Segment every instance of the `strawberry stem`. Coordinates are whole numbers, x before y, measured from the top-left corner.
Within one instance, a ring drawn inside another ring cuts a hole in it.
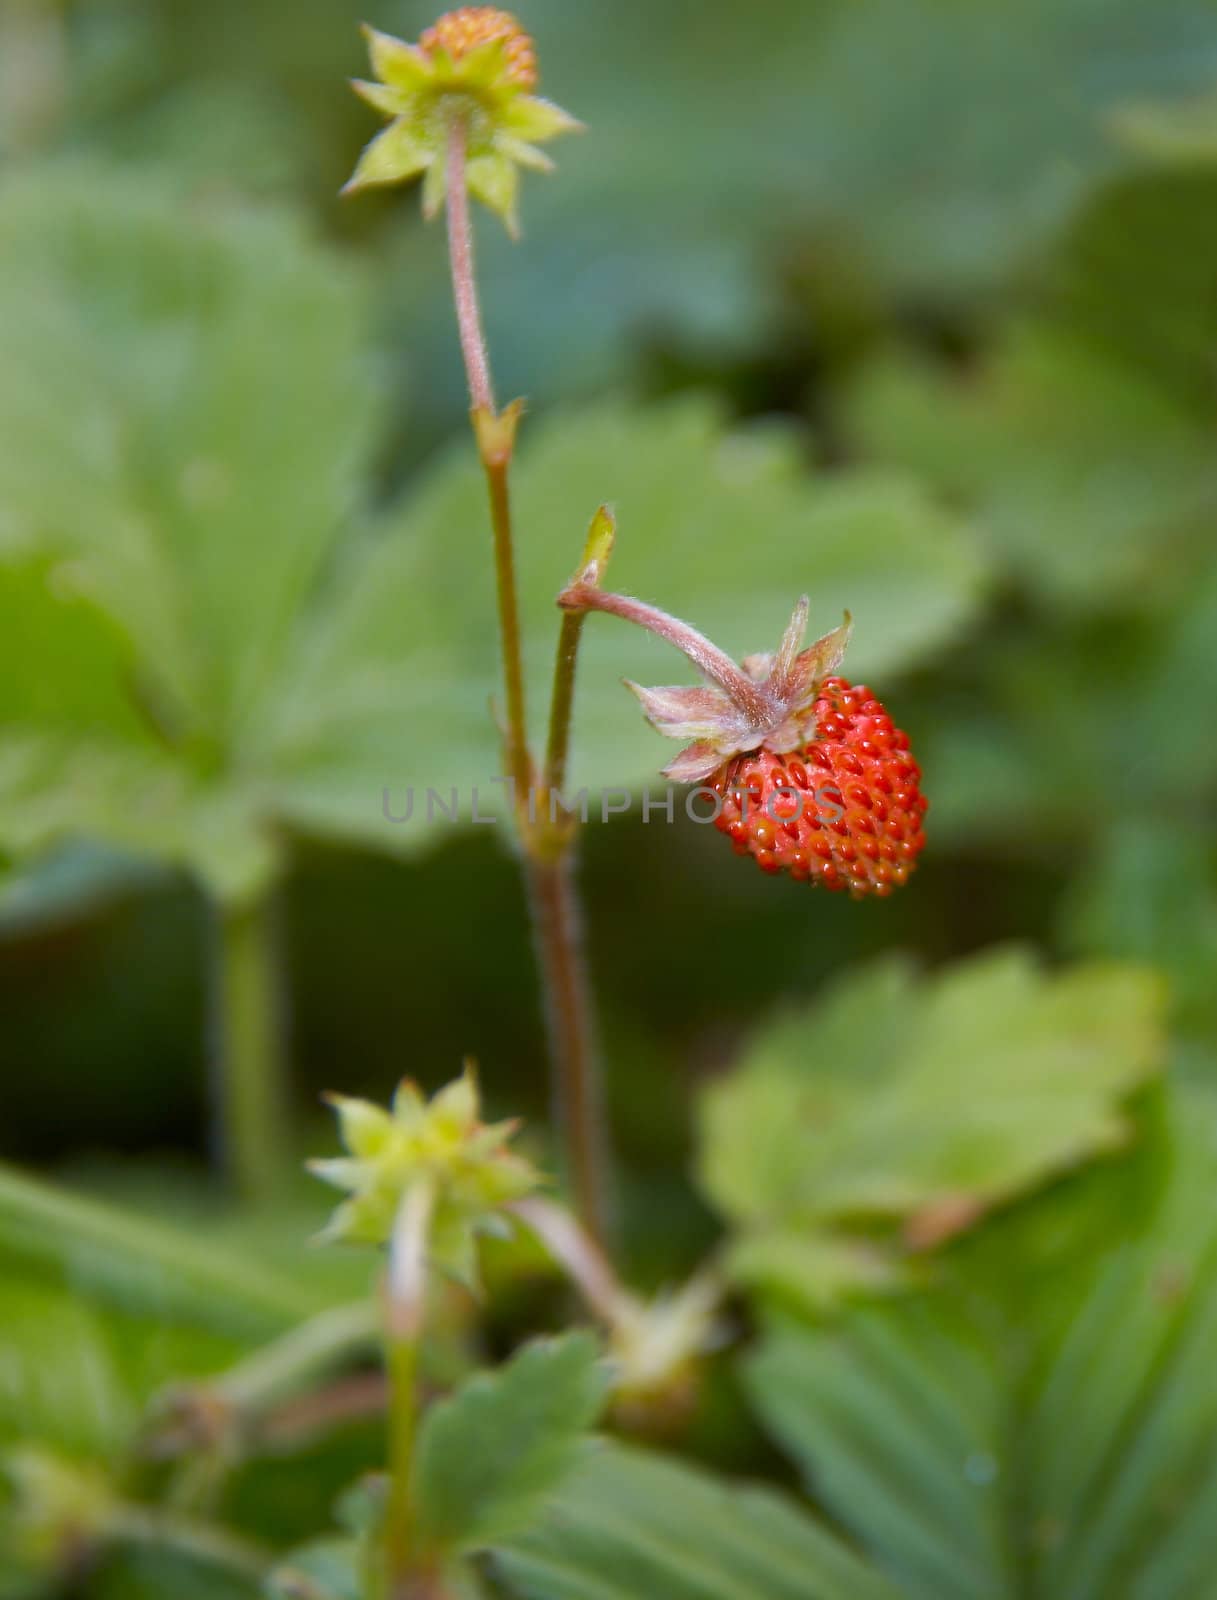
[[[568,614],[595,610],[620,617],[645,629],[680,650],[704,676],[719,687],[755,727],[764,728],[770,725],[777,709],[775,701],[765,687],[753,681],[729,656],[691,626],[653,606],[627,596],[605,592],[578,579],[559,596],[558,603]]]
[[[506,712],[505,742],[508,771],[514,782],[516,815],[545,1002],[565,1162],[583,1225],[602,1242],[607,1220],[607,1159],[599,1065],[593,1041],[590,990],[582,949],[578,895],[570,861],[574,829],[549,825],[550,796],[564,781],[581,619],[572,619],[559,640],[546,768],[540,795],[545,815],[534,820],[536,775],[528,743],[510,484],[510,474],[521,407],[517,402],[497,412],[477,290],[466,171],[467,129],[458,117],[449,130],[447,153],[448,240],[454,301],[471,402],[471,419],[486,480],[491,513]]]
[[[448,137],[447,158],[447,229],[454,297],[461,345],[473,409],[494,413],[495,407],[488,352],[482,324],[473,255],[473,237],[466,178],[466,126],[463,117],[453,117]]]
[[[411,1594],[416,1556],[414,1530],[413,1461],[418,1419],[418,1356],[426,1309],[426,1273],[428,1242],[434,1208],[434,1191],[429,1181],[412,1184],[402,1199],[393,1228],[386,1282],[386,1353],[389,1382],[389,1445],[390,1487],[385,1526],[387,1579],[387,1598],[394,1600]]]
[[[452,121],[447,151],[448,239],[452,283],[461,347],[471,400],[475,436],[487,482],[494,547],[502,668],[506,705],[506,749],[508,766],[520,804],[532,782],[532,769],[527,744],[527,725],[509,476],[519,409],[510,407],[501,415],[496,411],[488,353],[482,323],[474,263],[473,238],[466,175],[466,126],[459,116]]]
[[[246,905],[217,907],[215,918],[212,1006],[218,1133],[221,1156],[232,1182],[245,1199],[261,1203],[278,1195],[290,1170],[287,1065],[284,1054],[283,1015],[276,907],[268,890]]]
[[[581,910],[569,847],[553,859],[526,858],[526,872],[531,916],[542,975],[551,1056],[557,1067],[554,1080],[556,1121],[561,1130],[565,1161],[576,1210],[591,1239],[602,1246],[609,1232],[609,1188],[602,1078],[594,1037],[590,988],[583,946]]]
[[[582,610],[567,610],[563,616],[555,665],[549,732],[544,777],[545,794],[560,792],[564,786],[568,754],[577,660],[586,613]],[[573,583],[597,586],[603,574],[615,542],[615,520],[607,507],[601,506],[593,518],[589,530],[579,571]]]

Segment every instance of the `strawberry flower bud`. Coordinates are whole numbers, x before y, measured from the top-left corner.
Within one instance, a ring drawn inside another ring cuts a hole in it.
[[[416,1184],[427,1183],[435,1197],[428,1251],[436,1264],[470,1286],[476,1282],[475,1235],[505,1227],[501,1209],[531,1193],[543,1180],[532,1164],[506,1147],[519,1126],[515,1120],[488,1125],[480,1120],[480,1099],[473,1067],[467,1063],[462,1076],[427,1101],[411,1081],[402,1081],[389,1111],[366,1100],[331,1095],[348,1156],[309,1162],[311,1172],[351,1196],[337,1208],[323,1238],[382,1245],[389,1241],[403,1196]]]
[[[533,43],[511,14],[493,7],[465,7],[445,15],[413,45],[374,29],[365,28],[375,81],[355,80],[353,89],[391,122],[365,149],[343,193],[423,177],[423,211],[429,219],[437,214],[446,197],[448,136],[455,123],[464,125],[466,173],[469,192],[497,213],[514,236],[517,230],[518,168],[551,171],[553,162],[535,146],[582,126],[555,104],[531,93],[539,78]]]

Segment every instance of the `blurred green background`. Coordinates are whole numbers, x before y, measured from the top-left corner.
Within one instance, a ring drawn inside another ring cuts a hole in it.
[[[1174,1081],[1204,1096],[1217,1081],[1217,10],[1211,0],[620,0],[528,0],[518,11],[539,42],[543,89],[589,125],[556,149],[557,174],[526,181],[521,244],[478,219],[486,314],[500,396],[528,395],[520,474],[522,568],[534,717],[540,711],[560,589],[600,500],[619,515],[618,585],[683,614],[735,654],[772,647],[797,593],[808,591],[817,633],[855,613],[850,675],[868,681],[911,736],[931,802],[928,849],[908,889],[884,903],[843,904],[734,860],[715,830],[628,817],[586,829],[580,860],[630,1259],[643,1282],[687,1269],[719,1227],[691,1176],[695,1097],[769,1017],[893,950],[931,970],[1015,940],[1053,967],[1076,958],[1129,960],[1162,975]],[[440,230],[423,227],[413,193],[339,202],[336,196],[374,122],[343,82],[366,69],[352,0],[0,0],[0,1158],[140,1206],[235,1227],[215,1153],[208,1015],[216,908],[260,905],[280,937],[296,1152],[330,1146],[323,1089],[386,1097],[403,1071],[434,1087],[475,1055],[494,1111],[524,1112],[545,1144],[545,1051],[518,869],[499,830],[386,823],[382,792],[488,783],[495,773],[493,598]],[[580,684],[574,783],[642,789],[667,757],[618,681],[680,678],[662,648],[593,619]],[[301,1238],[325,1215],[325,1199],[305,1183],[265,1236]],[[433,18],[427,6],[387,2],[365,20],[411,39]],[[751,1435],[705,1452],[772,1466]],[[321,1516],[344,1462],[306,1496]]]
[[[522,245],[481,226],[487,317],[502,392],[530,397],[525,447],[572,457],[523,533],[539,683],[549,649],[547,609],[597,499],[613,500],[621,520],[620,582],[678,610],[739,651],[767,646],[800,587],[825,629],[847,603],[860,621],[855,660],[913,735],[933,801],[931,844],[912,892],[886,905],[831,905],[725,858],[717,834],[624,821],[589,829],[584,850],[590,938],[623,1143],[632,1160],[667,1171],[682,1137],[684,1086],[773,1000],[803,993],[866,953],[899,946],[935,962],[1002,938],[1029,936],[1050,952],[1142,955],[1170,972],[1182,1041],[1203,1059],[1217,1026],[1214,700],[1217,269],[1217,8],[1196,1],[668,4],[529,7],[547,89],[591,128],[561,149],[558,175],[529,182]],[[281,211],[299,216],[308,271],[332,275],[302,326],[270,329],[222,402],[231,415],[283,404],[295,384],[336,381],[315,327],[327,289],[341,301],[369,414],[358,448],[368,465],[349,493],[364,521],[388,503],[401,540],[460,519],[461,555],[438,575],[464,675],[411,688],[332,807],[319,776],[287,843],[283,894],[296,1092],[304,1107],[327,1085],[383,1094],[403,1067],[432,1079],[474,1052],[501,1102],[539,1107],[542,1049],[516,872],[500,843],[477,832],[406,840],[400,864],[373,847],[384,786],[490,773],[485,755],[452,765],[427,742],[446,719],[485,751],[493,676],[480,511],[435,508],[435,482],[464,451],[461,383],[438,233],[423,228],[410,194],[339,204],[334,195],[373,124],[341,81],[363,69],[357,10],[341,1],[46,6],[16,0],[4,8],[4,319],[29,328],[14,255],[76,250],[54,313],[81,321],[99,407],[115,412],[155,358],[163,308],[151,296],[234,211],[270,231],[264,247],[286,289],[298,234],[275,234]],[[196,1163],[205,1149],[205,924],[196,892],[147,861],[137,871],[14,824],[37,848],[18,853],[1,902],[6,1155],[59,1166],[120,1152]],[[73,458],[75,417],[53,418],[64,385],[88,428],[88,403],[55,355],[6,361],[4,412],[34,413],[41,459],[11,423],[3,521],[12,548],[29,522],[79,538],[50,494],[115,494]],[[640,781],[663,757],[611,675],[666,663],[629,640],[583,675],[610,753],[576,770],[576,782]],[[690,405],[785,452],[785,489],[741,490],[694,536],[709,493],[695,477],[715,443],[676,438]],[[890,575],[886,527],[832,528],[829,554],[808,547],[801,523],[814,478],[849,495],[898,482]],[[274,474],[293,471],[293,417],[281,416],[276,461],[261,453],[239,560],[256,568],[266,539],[257,523],[296,514]],[[14,627],[4,645],[6,690],[44,670]],[[197,420],[181,405],[159,447],[188,461]],[[371,20],[412,38],[429,13],[397,4]],[[50,237],[75,205],[91,210],[76,247]],[[323,423],[299,388],[301,457]],[[401,650],[418,628],[402,575]]]

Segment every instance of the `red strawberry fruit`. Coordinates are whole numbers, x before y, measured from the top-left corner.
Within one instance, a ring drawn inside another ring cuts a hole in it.
[[[643,602],[599,589],[597,572],[590,568],[561,594],[558,604],[571,611],[601,610],[634,622],[679,648],[707,680],[702,687],[632,688],[652,725],[667,736],[691,741],[664,770],[666,777],[705,785],[717,798],[716,826],[763,869],[861,897],[887,895],[907,879],[925,843],[923,819],[928,803],[920,790],[920,769],[909,753],[909,741],[868,688],[852,685],[837,673],[849,637],[850,621],[802,650],[809,601],[800,600],[777,651],[736,662],[687,624]]]
[[[868,689],[835,676],[824,679],[812,710],[816,731],[804,746],[781,755],[765,749],[733,758],[708,780],[722,802],[714,824],[731,838],[737,854],[751,854],[766,873],[789,872],[792,877],[860,898],[870,894],[882,897],[906,881],[925,842],[922,820],[929,803],[919,790],[920,770],[909,754],[909,741]]]

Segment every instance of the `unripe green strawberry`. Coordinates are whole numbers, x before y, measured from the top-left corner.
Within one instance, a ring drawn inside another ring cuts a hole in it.
[[[919,789],[920,770],[909,754],[909,741],[868,689],[833,675],[822,682],[812,710],[814,733],[801,748],[781,754],[764,749],[730,759],[707,782],[722,799],[715,826],[730,837],[738,854],[751,854],[763,871],[778,872],[834,890],[849,890],[853,897],[884,896],[906,881],[925,842],[922,819],[929,803]]]

